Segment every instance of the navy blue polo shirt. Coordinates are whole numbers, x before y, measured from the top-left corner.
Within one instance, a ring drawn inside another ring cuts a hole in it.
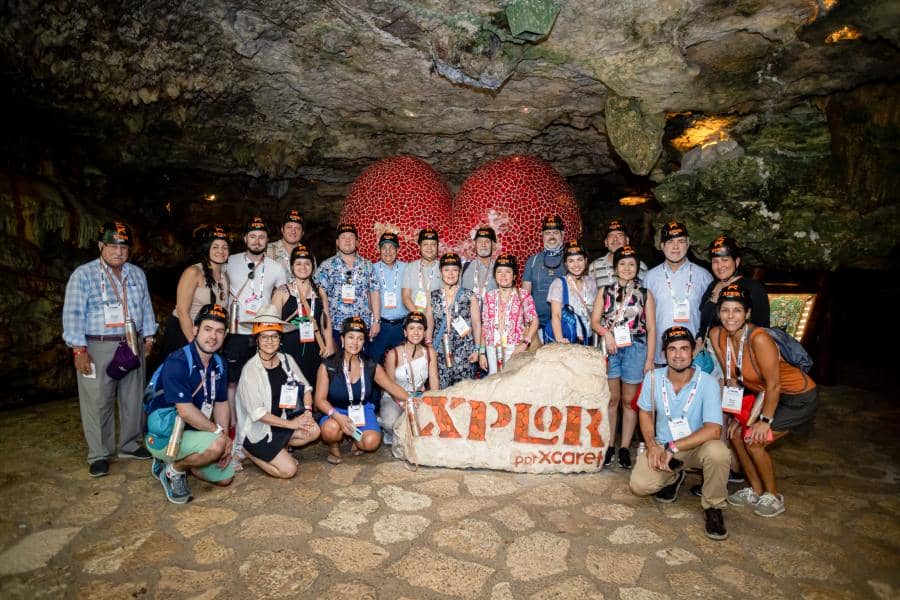
[[[188,360],[183,348],[174,351],[166,358],[156,385],[156,391],[163,390],[163,393],[152,400],[150,412],[163,408],[173,407],[178,403],[190,402],[200,410],[207,395],[217,403],[227,401],[227,367],[224,360],[216,360],[215,356],[211,357],[208,367],[204,370],[195,343],[187,345],[192,358],[192,367],[189,372]],[[206,379],[206,393],[201,385],[201,377]]]

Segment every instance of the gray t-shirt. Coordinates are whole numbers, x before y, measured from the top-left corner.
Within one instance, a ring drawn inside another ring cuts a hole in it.
[[[420,259],[407,264],[404,270],[402,281],[402,288],[410,290],[411,299],[415,305],[423,311],[425,307],[425,303],[417,303],[417,296],[422,299],[418,292],[423,292],[426,303],[431,291],[440,289],[442,283],[440,275],[439,261],[435,260],[431,265],[423,266]]]
[[[230,296],[229,301],[236,296],[240,304],[239,319],[240,323],[239,334],[249,335],[252,331],[252,325],[242,323],[253,318],[258,310],[263,306],[270,303],[273,290],[287,282],[285,271],[277,262],[266,256],[261,264],[254,268],[254,278],[248,280],[249,269],[247,265],[251,262],[246,253],[232,254],[228,260],[226,268],[230,289]]]
[[[494,262],[492,259],[487,266],[483,265],[480,260],[476,259],[466,264],[463,271],[461,286],[472,290],[481,301],[487,292],[498,288],[493,276]]]

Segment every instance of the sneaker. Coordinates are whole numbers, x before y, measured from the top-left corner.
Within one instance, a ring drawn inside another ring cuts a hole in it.
[[[736,471],[730,470],[729,473],[728,483],[745,483],[745,477],[741,471]]]
[[[745,487],[728,496],[727,501],[730,504],[736,506],[756,506],[760,498],[751,487]]]
[[[698,497],[702,497],[702,491],[703,485],[702,483],[692,486],[689,491],[692,495]]]
[[[107,475],[109,472],[109,465],[108,461],[104,459],[100,459],[91,463],[89,467],[89,473],[91,477],[101,477]]]
[[[620,447],[618,451],[618,465],[620,469],[629,470],[632,468],[632,463],[629,448],[624,447]]]
[[[159,478],[161,484],[165,491],[168,500],[175,504],[184,504],[188,502],[193,498],[187,484],[187,473],[174,474],[170,474],[169,469],[164,469]]]
[[[604,467],[608,466],[612,463],[614,456],[614,449],[611,445],[607,449],[603,465]]]
[[[393,444],[394,439],[392,434],[385,430],[383,433],[382,444],[386,446],[392,446]]]
[[[782,495],[774,495],[770,493],[765,493],[759,497],[754,513],[755,514],[762,517],[774,517],[784,512],[785,509]]]
[[[705,530],[706,534],[710,539],[719,540],[727,539],[728,535],[724,522],[724,518],[721,509],[713,508],[709,508],[705,510]]]
[[[166,466],[165,462],[157,458],[153,458],[151,465],[151,474],[155,479],[159,479],[161,474]]]
[[[118,457],[124,459],[130,459],[147,460],[152,458],[152,456],[147,449],[143,446],[139,446],[136,450],[132,451],[126,451],[122,450],[118,452]]]
[[[678,493],[686,477],[686,473],[682,470],[677,473],[675,482],[663,488],[655,494],[655,498],[658,502],[667,503],[671,503],[676,501]]]

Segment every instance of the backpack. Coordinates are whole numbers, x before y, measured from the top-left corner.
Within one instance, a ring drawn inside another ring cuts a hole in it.
[[[146,414],[150,414],[154,409],[152,409],[153,401],[164,393],[163,389],[156,390],[157,385],[165,364],[165,359],[154,372],[145,388],[143,395],[143,406]],[[181,348],[185,355],[188,365],[188,372],[192,373],[194,364],[192,354],[190,350],[190,343]],[[224,374],[224,364],[222,358],[218,353],[214,353],[216,369],[219,375]]]
[[[764,328],[776,344],[784,361],[798,368],[805,373],[808,373],[813,365],[813,360],[803,346],[792,336],[782,328],[776,327]]]
[[[586,345],[590,344],[590,334],[575,312],[569,302],[569,292],[567,283],[565,278],[559,278],[562,282],[563,296],[562,300],[561,323],[562,335],[572,343],[578,343],[578,336],[582,338],[582,344]],[[545,323],[542,329],[543,337],[545,343],[556,341],[552,327],[552,319]]]

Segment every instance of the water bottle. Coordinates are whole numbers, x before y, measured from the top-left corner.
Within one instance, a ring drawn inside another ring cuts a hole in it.
[[[170,462],[176,460],[180,449],[181,440],[185,427],[185,422],[180,416],[176,416],[173,429],[170,435],[169,440],[164,453],[166,459]]]
[[[411,434],[417,438],[420,434],[420,428],[417,419],[417,415],[415,403],[413,396],[409,396],[406,401],[406,411],[409,421]]]
[[[229,307],[229,322],[228,333],[233,334],[237,334],[239,327],[239,313],[240,307],[237,301],[233,300]]]
[[[637,450],[637,454],[640,455],[644,454],[646,451],[646,446],[644,442],[640,442]]]
[[[136,326],[133,320],[126,318],[124,324],[124,330],[126,342],[129,347],[135,356],[140,356],[139,342],[139,338]]]

